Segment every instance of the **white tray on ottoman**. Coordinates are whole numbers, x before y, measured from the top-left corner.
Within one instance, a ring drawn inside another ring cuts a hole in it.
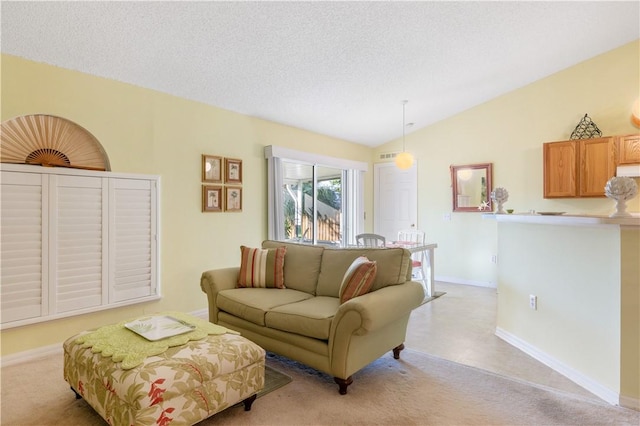
[[[129,321],[72,336],[64,342],[64,377],[78,398],[82,397],[102,417],[111,425],[192,425],[242,401],[247,412],[264,384],[265,352],[260,346],[234,333],[200,319],[183,314],[172,313],[177,319],[197,326],[198,330],[147,343],[150,345],[169,342],[169,347],[157,354],[145,357],[131,356],[127,351],[140,352],[140,345],[147,350],[145,339],[124,327]],[[132,341],[117,345],[91,338],[106,330],[107,334],[114,330]],[[135,340],[127,334],[135,335]]]

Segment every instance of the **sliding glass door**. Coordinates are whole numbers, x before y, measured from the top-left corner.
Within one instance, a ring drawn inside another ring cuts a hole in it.
[[[298,162],[283,160],[282,165],[283,179],[282,188],[283,210],[283,225],[285,232],[285,240],[314,244],[341,245],[342,239],[342,170],[333,168],[314,165],[302,164]]]
[[[351,166],[351,162],[338,161],[327,157],[313,157],[318,162],[309,162],[308,154],[302,154],[289,150],[284,150],[287,158],[273,155],[272,147],[267,147],[266,155],[269,160],[269,238],[279,240],[310,244],[318,244],[334,246],[343,246],[353,242],[353,237],[363,226],[362,220],[363,216],[362,171],[358,168],[344,168]]]

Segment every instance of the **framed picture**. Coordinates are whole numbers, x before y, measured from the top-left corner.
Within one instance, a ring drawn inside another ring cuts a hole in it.
[[[226,211],[233,212],[238,212],[242,211],[242,187],[234,187],[228,186],[225,187],[226,195],[225,197],[226,201]]]
[[[204,155],[203,153],[202,158],[202,181],[212,183],[222,183],[223,173],[223,158],[218,156]]]
[[[226,158],[225,161],[225,169],[226,173],[225,182],[235,184],[242,184],[242,160],[238,159]]]
[[[215,186],[203,185],[202,196],[202,212],[219,212],[223,211],[224,204],[223,187],[221,186]]]

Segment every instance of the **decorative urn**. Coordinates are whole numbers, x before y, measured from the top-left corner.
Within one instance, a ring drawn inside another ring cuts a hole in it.
[[[504,214],[506,213],[503,208],[503,204],[508,200],[509,196],[508,192],[505,188],[501,187],[497,187],[490,194],[491,198],[497,205],[496,209],[495,214]]]
[[[626,211],[626,201],[632,199],[637,195],[638,189],[635,180],[629,177],[613,177],[605,184],[605,195],[610,198],[616,201],[616,211],[609,216],[612,217],[627,217],[632,215]]]

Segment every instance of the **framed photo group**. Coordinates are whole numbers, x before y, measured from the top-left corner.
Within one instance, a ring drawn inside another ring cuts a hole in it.
[[[233,158],[226,158],[218,156],[202,154],[202,180],[204,184],[202,187],[202,212],[238,212],[242,211],[242,183],[243,173],[242,160]]]

